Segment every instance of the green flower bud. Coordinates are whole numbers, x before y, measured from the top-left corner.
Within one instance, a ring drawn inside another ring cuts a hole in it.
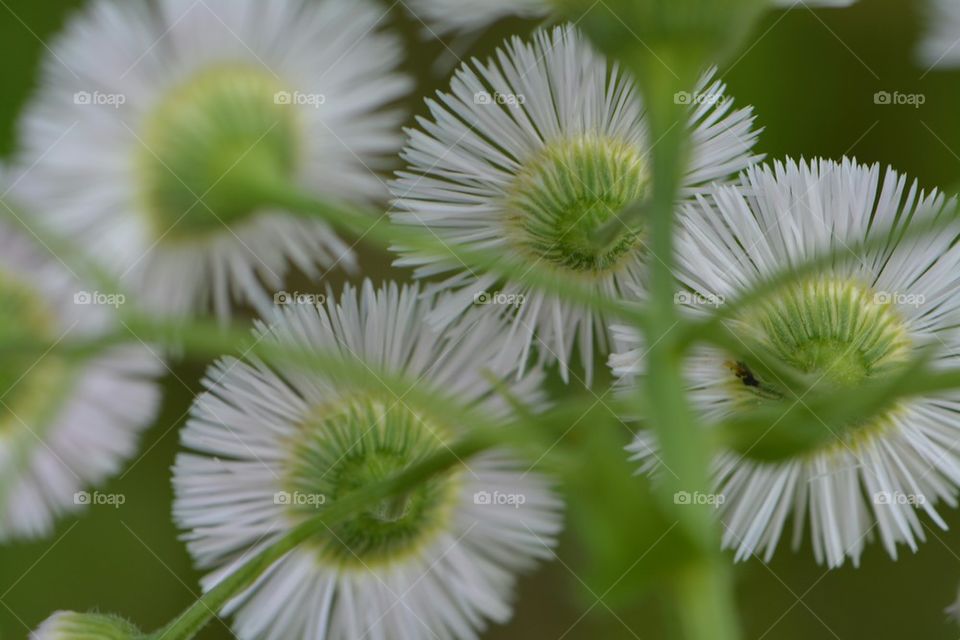
[[[81,613],[66,611],[60,611],[55,613],[42,624],[38,629],[31,633],[30,640],[133,640],[147,637],[130,623],[116,616],[91,613]]]

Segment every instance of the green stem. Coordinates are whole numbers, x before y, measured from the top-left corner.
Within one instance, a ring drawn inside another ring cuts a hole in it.
[[[678,613],[680,621],[680,627],[687,638],[718,640],[723,639],[728,640],[739,637],[739,623],[733,595],[731,568],[728,560],[717,554],[712,557],[678,571],[674,581],[674,592],[678,601]]]
[[[55,344],[48,341],[25,341],[18,335],[6,335],[0,332],[0,361],[9,354],[55,354],[72,362],[87,358],[117,345],[151,343],[174,346],[201,362],[222,356],[255,357],[267,362],[282,362],[288,366],[311,370],[318,376],[360,389],[402,399],[426,416],[443,421],[456,414],[459,424],[469,425],[471,429],[492,429],[502,425],[491,420],[490,416],[435,388],[370,362],[346,357],[337,349],[310,350],[269,340],[255,340],[246,327],[223,326],[212,321],[179,319],[170,324],[133,314],[124,315],[124,324],[109,334],[80,341],[63,341]],[[534,444],[536,435],[545,433],[544,424],[562,432],[594,402],[588,397],[575,396],[560,401],[546,413],[539,414],[514,406],[516,418],[509,428],[504,428],[501,437],[503,444],[518,448]],[[604,404],[626,412],[626,403],[617,398],[607,398]],[[500,381],[494,388],[504,394]]]
[[[393,496],[400,495],[428,479],[452,468],[480,452],[497,444],[499,439],[499,432],[476,431],[447,447],[442,449],[384,482],[356,491],[344,499],[325,508],[321,514],[299,525],[225,578],[161,630],[148,637],[152,640],[186,640],[192,638],[231,600],[248,588],[273,565],[288,553],[314,536],[360,511]]]
[[[325,201],[302,191],[293,184],[263,184],[260,198],[295,213],[323,220],[343,232],[362,239],[369,239],[383,248],[399,247],[420,251],[472,271],[494,274],[501,278],[513,280],[604,313],[611,319],[615,318],[625,321],[640,322],[644,316],[643,310],[634,305],[603,295],[599,288],[576,281],[543,264],[531,263],[511,254],[466,248],[445,242],[430,230],[394,224],[385,224],[385,218],[354,208]]]
[[[690,559],[687,569],[678,573],[673,582],[676,606],[681,618],[684,635],[689,640],[734,640],[740,637],[731,579],[719,551],[720,545],[712,508],[704,504],[674,504],[676,492],[708,492],[710,485],[711,443],[698,421],[687,396],[683,372],[684,350],[680,343],[679,318],[674,303],[675,226],[674,211],[688,152],[687,110],[674,102],[674,93],[685,89],[688,79],[696,77],[696,71],[681,51],[671,56],[671,48],[659,50],[657,59],[642,53],[631,66],[644,89],[652,138],[658,140],[653,149],[653,196],[650,214],[650,306],[646,327],[649,375],[644,378],[646,414],[656,432],[664,465],[668,470],[660,487],[660,497],[666,509],[679,521],[680,529],[693,544],[696,555]]]

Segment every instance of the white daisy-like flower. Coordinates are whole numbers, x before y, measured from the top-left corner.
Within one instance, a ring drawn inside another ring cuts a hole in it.
[[[263,192],[290,183],[332,199],[366,202],[387,194],[375,171],[384,169],[401,144],[399,113],[389,105],[404,94],[409,81],[393,72],[402,54],[398,39],[379,30],[384,12],[372,1],[300,0],[161,0],[157,2],[96,0],[51,47],[40,91],[27,110],[24,123],[27,164],[35,165],[27,180],[51,227],[63,230],[125,277],[128,290],[138,291],[150,309],[179,315],[212,308],[221,318],[229,313],[232,301],[264,306],[271,302],[266,291],[278,291],[291,264],[315,279],[334,266],[354,267],[353,254],[325,223],[297,218],[278,209]]]
[[[49,534],[58,516],[80,510],[90,502],[86,488],[95,487],[119,471],[137,450],[139,434],[153,421],[161,395],[155,379],[164,365],[146,347],[117,346],[81,361],[67,359],[50,350],[39,356],[28,351],[5,354],[0,372],[0,540],[34,538]],[[83,288],[70,271],[32,240],[26,231],[4,221],[0,226],[0,332],[7,338],[41,343],[62,344],[103,335],[112,325],[112,308],[104,305],[122,302],[121,298]],[[16,205],[6,195],[0,198],[0,217],[9,218]]]
[[[442,35],[452,32],[481,30],[503,18],[510,16],[541,19],[548,18],[554,13],[556,2],[551,0],[485,0],[481,1],[469,0],[408,0],[406,4],[411,12],[437,34]],[[857,0],[772,0],[774,6],[785,8],[846,7],[851,5]]]
[[[356,514],[284,556],[248,590],[229,604],[226,613],[235,613],[235,630],[241,638],[310,638],[336,640],[403,638],[475,638],[488,621],[507,621],[516,573],[549,556],[561,523],[561,505],[542,476],[527,473],[505,453],[491,452],[465,462],[461,467],[423,483],[405,495]],[[271,544],[288,531],[354,490],[382,480],[450,443],[466,425],[441,423],[401,398],[371,391],[371,387],[284,367],[280,362],[226,360],[213,367],[206,378],[207,392],[198,399],[181,439],[195,453],[183,453],[174,465],[175,519],[186,530],[189,549],[201,567],[216,569],[203,582],[210,589],[254,551]],[[272,326],[258,325],[257,335],[268,341],[319,351],[335,350],[345,359],[406,376],[499,418],[509,410],[482,371],[500,372],[491,365],[492,348],[504,338],[493,318],[484,318],[460,338],[437,336],[423,322],[435,301],[415,288],[391,284],[377,291],[367,281],[359,292],[348,286],[339,302],[330,299],[325,306],[295,305],[275,314]],[[511,383],[511,392],[523,402],[539,405],[539,373]]]
[[[928,0],[927,6],[928,22],[927,32],[919,47],[919,55],[922,62],[933,67],[954,68],[960,66],[960,4],[954,0]]]
[[[642,232],[626,228],[604,249],[595,249],[590,238],[597,228],[627,206],[649,195],[651,143],[643,106],[633,82],[589,46],[573,27],[538,32],[530,45],[515,38],[488,63],[465,66],[455,74],[450,92],[427,102],[433,119],[420,118],[420,130],[411,130],[403,156],[410,166],[391,186],[397,199],[392,219],[398,224],[422,228],[451,247],[502,252],[517,261],[552,269],[560,278],[578,281],[616,298],[643,281],[647,253]],[[447,275],[430,289],[457,291],[429,318],[435,326],[446,326],[477,300],[512,315],[512,332],[524,338],[523,361],[535,345],[544,359],[558,361],[565,380],[573,352],[577,348],[589,383],[595,349],[605,355],[609,339],[602,315],[516,282],[499,283],[495,275],[476,273],[456,260],[399,246],[398,265],[415,267],[417,278]],[[734,174],[759,159],[751,151],[757,137],[751,109],[735,110],[721,83],[707,76],[692,93],[678,94],[677,99],[689,104],[689,125],[693,146],[682,193],[687,198],[709,183]],[[516,363],[516,352],[506,355]]]
[[[676,301],[698,315],[784,269],[827,251],[852,248],[894,226],[896,230],[882,249],[847,254],[823,272],[788,287],[730,321],[730,329],[764,343],[782,362],[815,379],[820,390],[848,390],[851,394],[929,347],[936,367],[960,366],[960,296],[960,247],[954,244],[958,229],[952,218],[956,205],[935,192],[927,195],[896,172],[846,161],[778,164],[747,170],[739,187],[718,187],[714,195],[686,208],[678,250],[680,290]],[[726,548],[734,548],[739,561],[758,553],[769,561],[792,514],[794,546],[798,546],[808,530],[816,560],[837,568],[849,557],[856,566],[867,542],[877,537],[894,559],[900,543],[914,550],[925,537],[918,510],[945,528],[934,506],[941,501],[954,508],[960,475],[960,395],[954,392],[904,399],[882,416],[847,426],[836,438],[814,450],[778,463],[755,461],[731,452],[720,454],[713,469]],[[745,355],[704,347],[693,353],[686,369],[691,396],[708,425],[729,418],[745,408],[763,406],[788,408],[797,400],[775,380],[764,379],[743,362]],[[610,358],[615,373],[628,377],[644,372],[641,341],[628,328],[616,331],[619,353]],[[940,216],[946,227],[938,236],[903,239],[899,234],[920,216]],[[647,433],[631,447],[647,472],[657,468],[654,438]]]

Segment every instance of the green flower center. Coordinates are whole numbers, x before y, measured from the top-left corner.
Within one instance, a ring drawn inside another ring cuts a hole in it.
[[[138,151],[142,177],[142,196],[156,237],[176,240],[220,230],[249,216],[266,203],[259,189],[263,181],[277,181],[294,176],[297,170],[299,125],[290,94],[270,73],[252,67],[236,66],[219,66],[204,70],[170,92],[146,119]]]
[[[0,372],[0,435],[19,425],[21,421],[34,428],[35,422],[45,408],[55,403],[53,396],[66,374],[66,364],[59,358],[51,354],[43,355],[25,350],[21,352],[14,351],[4,356]],[[56,340],[55,317],[44,300],[32,289],[14,275],[0,271],[0,332],[6,338],[26,344],[42,344]]]
[[[894,307],[870,289],[854,282],[822,278],[808,281],[776,296],[742,318],[747,326],[755,329],[761,339],[781,361],[810,376],[819,390],[855,389],[869,380],[890,372],[907,359],[911,344],[906,326]],[[727,364],[732,372],[736,387],[745,401],[792,401],[773,382],[761,379],[742,362],[732,362]]]
[[[612,139],[593,135],[551,143],[521,171],[511,189],[507,199],[508,224],[515,229],[518,248],[538,259],[543,259],[559,268],[580,273],[601,273],[616,268],[640,244],[640,231],[624,227],[607,246],[598,245],[596,238],[598,228],[621,212],[624,207],[642,199],[649,185],[649,169],[639,149]]]
[[[310,518],[326,505],[336,502],[363,488],[380,483],[441,448],[449,434],[443,429],[427,423],[403,404],[366,397],[356,397],[340,404],[323,407],[316,418],[303,424],[293,450],[293,470],[285,485],[289,509],[299,518]],[[340,566],[368,567],[375,564],[393,562],[415,553],[432,541],[449,522],[460,485],[455,475],[445,474],[419,484],[404,494],[392,497],[325,530],[315,542],[322,559]]]

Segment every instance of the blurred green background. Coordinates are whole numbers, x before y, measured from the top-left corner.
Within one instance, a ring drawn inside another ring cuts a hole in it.
[[[861,161],[889,164],[918,179],[923,187],[960,186],[960,74],[926,70],[915,62],[914,47],[921,31],[921,0],[862,0],[854,9],[772,12],[757,28],[748,49],[722,73],[739,104],[753,104],[764,132],[760,146],[771,158],[855,155]],[[195,598],[198,580],[170,517],[170,468],[178,447],[177,433],[203,370],[202,365],[177,366],[165,381],[166,407],[152,430],[145,435],[140,457],[104,491],[125,493],[127,500],[122,508],[97,507],[78,519],[62,522],[52,540],[0,548],[0,639],[22,638],[51,612],[59,609],[112,611],[129,617],[149,630],[165,623]],[[784,546],[769,566],[754,560],[736,568],[738,594],[748,638],[776,640],[829,638],[886,640],[958,638],[960,631],[942,611],[955,597],[960,579],[960,512],[946,513],[951,530],[945,533],[924,518],[928,540],[915,555],[902,548],[902,559],[894,563],[874,544],[864,557],[861,568],[828,572],[814,564],[808,547],[795,554]],[[658,593],[617,606],[615,618],[602,603],[585,591],[577,576],[586,572],[576,540],[568,535],[556,561],[522,582],[515,618],[509,626],[493,630],[487,637],[500,639],[539,638],[662,638],[669,624],[657,606]],[[35,81],[45,44],[81,0],[0,0],[0,153],[9,158],[16,148],[16,120]],[[423,39],[421,26],[395,6],[394,25],[408,41],[409,69],[420,80],[420,97],[442,87],[456,59],[441,43]],[[466,42],[446,42],[460,56],[489,54],[507,33],[527,33],[533,25],[517,21],[500,24],[465,50]],[[388,255],[368,249],[364,255],[367,274],[376,279],[407,276],[390,268]],[[921,108],[874,104],[875,92],[923,93],[927,100]],[[638,542],[632,574],[641,575],[656,554]],[[200,636],[204,638],[231,638],[226,626],[215,621]],[[628,504],[617,511],[625,532],[633,529]],[[410,112],[423,112],[421,98],[413,98]],[[581,499],[602,501],[604,496],[583,495]]]

